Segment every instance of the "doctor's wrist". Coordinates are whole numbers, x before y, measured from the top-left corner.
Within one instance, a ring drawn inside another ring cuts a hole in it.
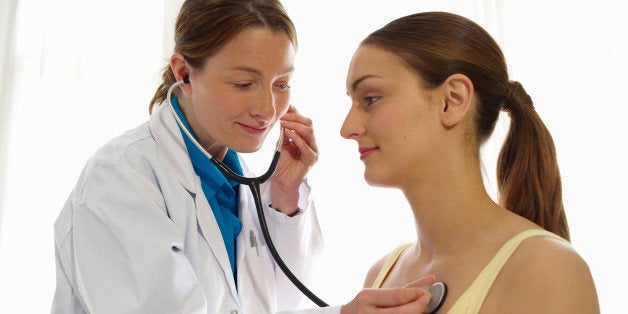
[[[299,186],[295,187],[292,186],[288,187],[282,186],[273,181],[271,185],[269,202],[272,204],[270,207],[285,214],[289,216],[293,216],[298,210],[299,202]]]
[[[294,207],[294,209],[290,210],[286,210],[281,207],[277,206],[276,206],[271,203],[268,206],[276,211],[280,212],[290,217],[294,217],[295,216],[301,212],[301,209],[298,207]]]

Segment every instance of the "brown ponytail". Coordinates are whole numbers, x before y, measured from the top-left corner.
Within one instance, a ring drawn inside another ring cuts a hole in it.
[[[182,54],[190,66],[197,69],[202,68],[207,58],[213,55],[230,39],[242,31],[249,28],[260,28],[267,27],[274,31],[284,32],[292,42],[296,50],[297,45],[296,30],[285,9],[278,0],[186,0],[182,5],[175,24],[175,44],[174,51]],[[149,114],[166,99],[169,87],[176,81],[169,65],[163,69],[162,80],[149,105]]]
[[[500,204],[511,211],[536,223],[545,229],[554,233],[568,240],[570,239],[569,231],[562,200],[561,180],[554,143],[551,135],[535,110],[531,99],[519,82],[511,81],[503,105],[504,110],[508,112],[511,119],[509,130],[498,159],[497,168],[497,176]]]
[[[464,17],[446,12],[422,12],[397,19],[371,34],[363,41],[361,45],[375,45],[396,54],[417,74],[425,88],[436,88],[452,75],[458,73],[466,75],[472,81],[477,99],[477,105],[474,113],[476,153],[479,157],[479,148],[492,134],[501,110],[507,110],[512,120],[508,135],[499,157],[497,173],[498,177],[499,203],[507,209],[566,239],[570,238],[562,202],[561,181],[552,137],[532,106],[532,101],[519,83],[509,81],[505,59],[501,50],[490,34],[474,22]]]

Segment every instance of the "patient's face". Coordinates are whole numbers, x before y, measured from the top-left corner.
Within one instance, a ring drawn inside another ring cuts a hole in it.
[[[417,173],[428,171],[427,167],[435,157],[431,152],[438,148],[438,131],[442,128],[438,119],[438,107],[432,105],[434,93],[422,87],[416,74],[407,67],[401,58],[390,52],[375,46],[366,45],[359,48],[354,55],[349,68],[346,84],[348,94],[351,98],[351,106],[341,129],[341,135],[346,138],[355,140],[359,147],[359,157],[365,165],[365,179],[372,185],[402,187],[409,184],[416,184]]]

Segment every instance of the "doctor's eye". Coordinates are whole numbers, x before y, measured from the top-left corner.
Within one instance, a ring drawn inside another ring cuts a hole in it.
[[[249,88],[252,84],[253,83],[232,83],[233,86],[237,89],[241,90],[245,90]]]

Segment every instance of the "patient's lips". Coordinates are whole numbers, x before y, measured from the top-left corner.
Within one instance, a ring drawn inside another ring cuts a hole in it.
[[[378,147],[360,147],[359,150],[360,155],[360,159],[363,160],[369,156],[372,153],[378,149]]]

